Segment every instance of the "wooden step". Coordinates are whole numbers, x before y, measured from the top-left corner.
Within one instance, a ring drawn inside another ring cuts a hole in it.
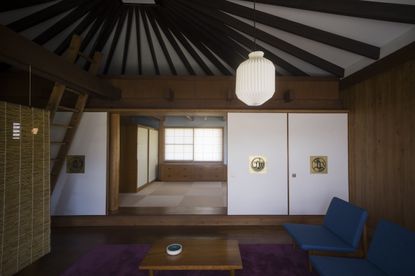
[[[76,90],[72,89],[68,87],[66,87],[65,90],[66,91],[70,92],[77,95],[81,95],[84,94]]]

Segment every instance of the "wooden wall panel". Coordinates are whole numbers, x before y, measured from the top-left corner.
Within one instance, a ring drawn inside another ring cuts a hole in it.
[[[339,83],[337,78],[317,77],[299,77],[281,76],[277,78],[276,92],[271,99],[259,107],[249,107],[237,99],[235,93],[235,78],[230,76],[160,76],[154,77],[136,76],[105,77],[116,87],[121,90],[121,99],[117,101],[109,101],[95,97],[91,97],[87,106],[88,110],[146,109],[251,109],[341,109],[342,105],[339,96]]]
[[[11,275],[50,252],[50,217],[49,212],[50,198],[49,179],[50,161],[49,112],[3,102],[0,102],[0,203],[0,275]],[[13,123],[21,123],[20,135],[19,139],[13,139]],[[33,126],[39,130],[36,135],[32,134]]]
[[[349,118],[349,127],[350,197],[351,201],[367,209],[369,213],[369,225],[373,227],[380,218],[390,219],[415,231],[415,164],[414,160],[415,150],[415,61],[411,60],[388,70],[371,78],[342,90],[341,94],[346,108],[350,109]]]

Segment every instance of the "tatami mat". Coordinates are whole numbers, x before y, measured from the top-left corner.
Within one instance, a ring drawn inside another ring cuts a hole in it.
[[[145,187],[140,191],[136,193],[120,193],[119,198],[120,207],[187,207],[227,207],[227,187],[226,182],[153,182]]]

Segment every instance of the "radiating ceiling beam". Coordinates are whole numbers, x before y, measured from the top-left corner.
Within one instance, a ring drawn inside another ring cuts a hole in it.
[[[257,0],[256,3],[261,3],[287,7],[306,10],[343,15],[357,17],[388,21],[415,24],[415,5],[369,1],[331,0]]]
[[[74,64],[68,63],[65,60],[44,48],[14,32],[6,27],[0,25],[0,51],[0,60],[24,70],[28,70],[30,65],[33,74],[64,85],[75,90],[92,95],[113,99],[120,99],[120,92],[106,81],[98,78],[82,70]]]
[[[108,6],[100,4],[98,9],[92,9],[74,29],[67,36],[59,45],[55,50],[54,52],[59,55],[62,55],[69,46],[73,35],[76,34],[76,35],[80,35],[86,30],[88,26],[96,20],[97,20],[103,17],[102,15],[104,11],[108,10]],[[106,2],[110,1],[111,0],[106,0]]]
[[[163,19],[159,17],[158,13],[154,12],[153,8],[151,11],[155,17],[155,18],[158,23],[164,34],[167,38],[182,62],[190,75],[195,75],[195,72],[184,54],[182,50],[171,33],[170,32],[167,25]]]
[[[170,72],[171,71],[173,75],[177,75],[177,72],[171,58],[167,49],[164,41],[162,37],[159,29],[156,23],[154,18],[154,14],[151,12],[149,11],[153,9],[146,9],[146,13],[154,32],[155,33],[160,46],[161,46],[162,50],[170,68]]]
[[[68,11],[82,3],[83,0],[63,0],[53,5],[34,13],[24,17],[7,25],[7,27],[15,31],[16,32],[20,32],[36,25],[58,15],[67,11]]]
[[[123,6],[117,1],[113,1],[113,2],[118,4],[113,10],[109,8],[109,14],[105,19],[103,26],[100,31],[97,38],[94,43],[92,47],[91,52],[92,53],[96,51],[101,52],[106,44],[112,32],[116,25],[117,21],[123,10],[122,8]]]
[[[157,75],[160,75],[160,71],[158,65],[156,54],[154,48],[153,42],[151,36],[150,31],[146,17],[145,13],[143,8],[140,8],[142,21],[143,21],[143,24],[146,35],[150,50],[154,66],[155,71]]]
[[[380,48],[369,44],[352,39],[332,33],[306,25],[256,10],[255,17],[256,22],[278,29],[288,32],[316,41],[341,49],[357,54],[373,59],[378,59],[380,56]],[[224,0],[211,0],[209,1],[204,1],[205,4],[240,17],[252,20],[254,19],[254,10],[250,8]]]
[[[194,37],[210,48],[218,56],[235,70],[238,66],[244,59],[244,55],[246,57],[248,53],[246,49],[241,49],[242,47],[237,48],[228,38],[214,32],[210,29],[205,26],[200,22],[192,17],[189,12],[185,12],[185,6],[178,6],[179,1],[174,1],[168,6],[171,10],[172,14],[174,14],[176,18],[178,23],[181,24],[181,28],[187,32],[189,36]],[[243,53],[238,52],[242,51]]]
[[[88,1],[83,3],[61,19],[33,39],[33,41],[40,45],[44,44],[53,38],[75,22],[86,14],[92,8],[102,0],[96,0],[94,1]]]
[[[203,21],[205,25],[208,25],[220,32],[222,36],[228,36],[239,43],[247,48],[252,50],[253,45],[253,41],[237,32],[227,26],[221,21],[217,19],[221,13],[216,10],[208,9],[199,6],[189,2],[185,3],[190,6],[193,14],[197,14],[198,18]],[[264,48],[257,44],[255,50],[260,50],[264,52],[267,57],[277,65],[293,75],[299,76],[303,76],[307,75],[306,73]],[[212,16],[214,13],[217,17]],[[247,52],[245,52],[246,56],[247,59]],[[207,17],[211,18],[210,21]]]
[[[135,14],[136,34],[137,52],[138,71],[138,75],[142,75],[142,64],[141,45],[141,39],[140,34],[141,36],[140,29],[140,17],[139,8],[136,6],[134,10],[135,10]]]
[[[171,19],[169,14],[164,11],[166,10],[162,9],[158,9],[156,13],[160,13],[159,18],[163,18],[164,19],[168,22],[169,28],[173,33],[174,35],[180,42],[186,50],[193,58],[207,75],[213,75],[212,71],[210,69],[193,48],[187,40],[185,36],[184,36],[176,25],[175,21]]]
[[[121,74],[125,74],[126,68],[127,59],[128,55],[130,40],[132,25],[133,15],[133,11],[134,13],[133,7],[128,7],[127,29],[126,32],[124,47],[122,63],[122,70]]]
[[[226,75],[232,75],[230,71],[222,63],[211,51],[206,45],[202,43],[199,34],[189,33],[185,31],[182,26],[176,19],[178,17],[173,17],[169,12],[165,16],[170,19],[170,24],[173,25],[182,32],[184,31],[183,35],[185,35],[194,46],[197,49],[211,62],[217,67],[219,71]],[[190,46],[194,52],[197,59],[203,62],[207,69],[209,73],[206,74],[213,75],[213,73],[207,65],[199,55],[193,48],[193,46]]]
[[[252,26],[229,15],[222,12],[214,12],[213,10],[209,10],[209,15],[223,22],[227,25],[233,28],[254,37],[255,35],[257,39],[262,41],[291,55],[296,57],[317,67],[323,70],[331,73],[335,75],[340,77],[344,76],[344,69],[337,65],[319,57],[308,52],[296,46],[282,40],[276,37],[258,29],[256,29]],[[197,1],[200,3],[206,3],[201,1]],[[204,10],[199,8],[202,12]]]
[[[2,1],[1,5],[0,6],[0,12],[4,12],[17,9],[28,7],[45,3],[53,1],[51,0],[14,0],[12,1]]]
[[[127,14],[127,8],[124,6],[122,6],[122,10],[120,16],[119,16],[117,25],[111,45],[106,62],[103,73],[107,74],[117,45]]]

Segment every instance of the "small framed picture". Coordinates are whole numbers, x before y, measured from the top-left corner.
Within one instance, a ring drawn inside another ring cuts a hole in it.
[[[326,156],[310,156],[310,173],[313,174],[327,174],[328,172],[328,157]]]
[[[66,172],[69,173],[85,173],[85,156],[83,155],[68,155],[66,158]]]

